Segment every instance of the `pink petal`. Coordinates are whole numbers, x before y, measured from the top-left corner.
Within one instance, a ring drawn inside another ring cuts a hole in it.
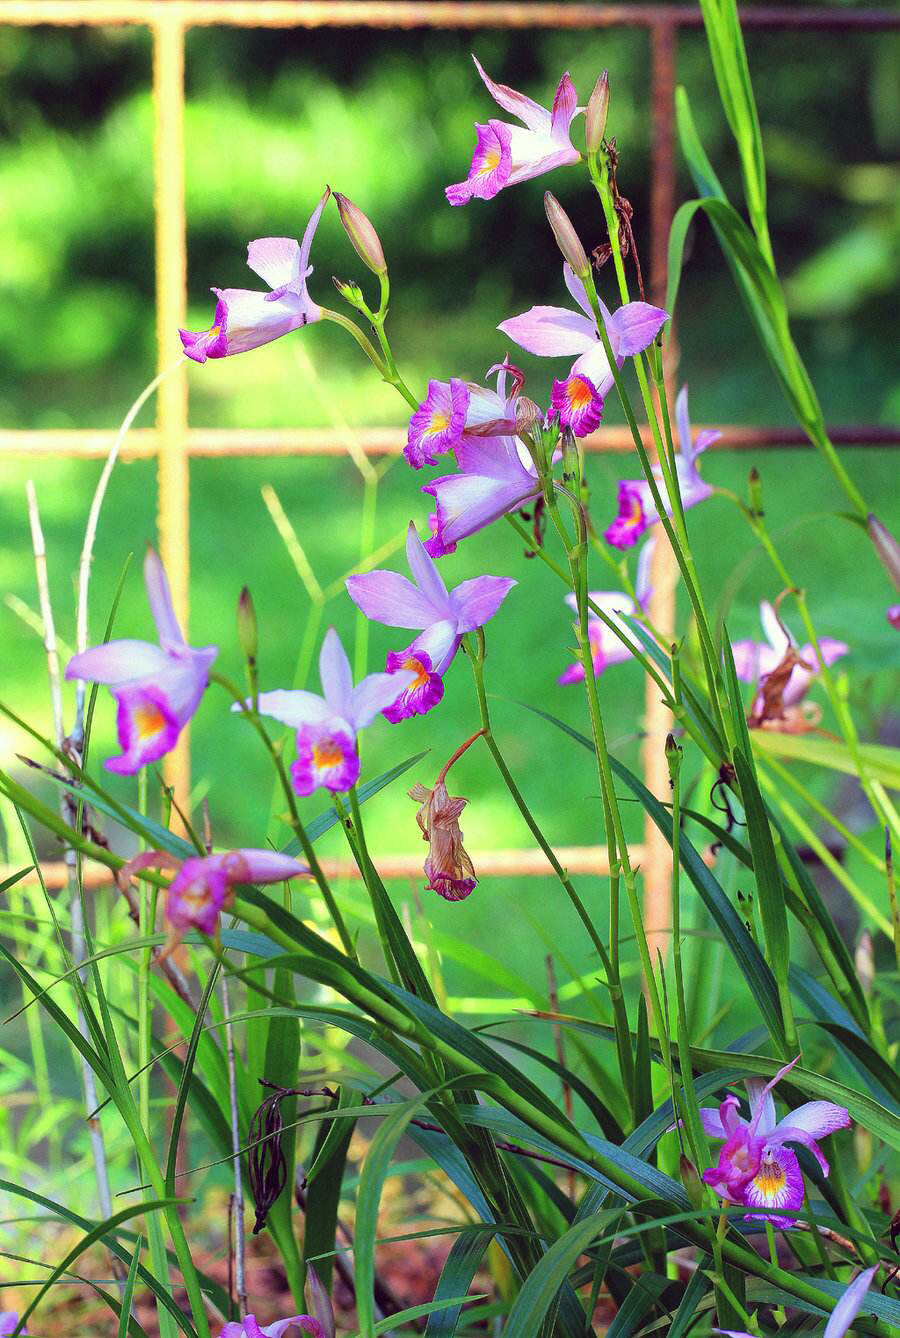
[[[554,137],[568,142],[571,122],[577,110],[577,92],[568,72],[565,72],[560,80],[554,99],[551,117],[551,132]]]
[[[410,522],[407,535],[406,554],[410,571],[414,581],[433,610],[432,621],[438,621],[450,616],[451,602],[447,588],[432,559],[426,551],[418,535],[414,523]]]
[[[336,631],[332,626],[325,634],[319,660],[320,679],[325,699],[334,715],[342,718],[352,723],[351,708],[353,689],[352,673],[348,658]]]
[[[292,728],[296,729],[307,724],[318,724],[331,717],[332,712],[327,702],[319,695],[306,690],[276,690],[259,694],[258,701],[259,714],[271,717]],[[230,709],[240,712],[241,706],[237,703]],[[248,706],[253,704],[248,701]]]
[[[229,882],[234,881],[253,883],[269,883],[282,881],[310,873],[306,865],[275,851],[268,849],[240,848],[226,855],[224,863]]]
[[[64,677],[69,680],[78,678],[112,686],[146,678],[151,679],[168,671],[171,665],[170,658],[164,650],[153,644],[137,640],[121,639],[94,647],[72,657],[67,666]]]
[[[416,672],[403,669],[393,673],[377,673],[369,675],[353,690],[349,718],[350,722],[357,731],[370,724],[379,713],[396,701],[397,697],[415,681]]]
[[[595,324],[585,317],[562,308],[550,306],[534,306],[528,311],[501,322],[497,328],[526,350],[539,356],[571,356],[586,352],[597,344]]]
[[[596,318],[584,284],[581,279],[577,277],[568,262],[564,262],[563,267],[564,282],[570,294],[576,303],[590,321],[596,332]]]
[[[465,581],[456,587],[451,594],[450,599],[456,615],[458,633],[473,632],[493,617],[511,589],[517,584],[516,580],[485,575]]]
[[[865,1270],[849,1285],[836,1305],[826,1325],[823,1338],[843,1338],[862,1306],[878,1267],[877,1265]]]
[[[802,1131],[816,1138],[821,1138],[840,1129],[850,1126],[851,1120],[848,1110],[834,1103],[823,1101],[813,1101],[804,1104],[786,1115],[775,1127],[774,1132],[778,1133],[784,1130]]]
[[[617,355],[626,356],[634,356],[649,346],[669,317],[664,310],[643,302],[631,302],[614,311],[605,322],[612,346]]]
[[[266,282],[271,289],[283,288],[300,281],[303,276],[300,266],[300,245],[296,239],[285,237],[268,237],[251,241],[248,246],[247,265]]]
[[[250,290],[236,289],[215,290],[226,312],[226,356],[249,351],[305,325],[321,319],[321,309],[310,301],[289,293],[274,301],[270,300],[272,295]]]
[[[549,134],[551,130],[552,120],[550,112],[523,94],[505,85],[494,82],[486,73],[473,53],[473,59],[480,76],[495,102],[505,110],[520,119],[530,130],[540,133]]]
[[[175,613],[168,581],[162,562],[155,550],[148,546],[144,562],[144,580],[151,611],[157,630],[161,646],[166,650],[184,646],[185,642]]]
[[[384,625],[416,629],[425,627],[437,619],[435,610],[430,600],[405,577],[392,571],[383,570],[351,576],[345,582],[350,597],[368,619]]]

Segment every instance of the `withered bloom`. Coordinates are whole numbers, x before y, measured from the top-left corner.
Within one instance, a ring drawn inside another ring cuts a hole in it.
[[[440,777],[432,790],[418,782],[408,793],[410,798],[421,805],[416,817],[424,838],[429,844],[429,852],[424,865],[424,871],[428,880],[426,887],[450,901],[459,901],[469,896],[476,886],[473,865],[463,845],[463,835],[459,826],[459,818],[467,802],[466,798],[449,796],[444,781]]]

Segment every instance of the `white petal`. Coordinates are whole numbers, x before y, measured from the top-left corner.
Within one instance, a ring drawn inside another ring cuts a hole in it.
[[[332,627],[327,632],[324,638],[319,662],[320,676],[324,696],[332,713],[347,720],[351,720],[351,704],[353,689],[352,673],[348,658],[336,630]]]

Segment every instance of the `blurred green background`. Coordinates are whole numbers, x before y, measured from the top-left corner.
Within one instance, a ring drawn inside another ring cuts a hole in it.
[[[583,176],[573,169],[453,211],[442,186],[466,176],[476,121],[496,112],[468,59],[473,48],[489,72],[547,104],[563,68],[570,68],[583,101],[603,66],[610,69],[620,189],[630,198],[646,258],[649,187],[648,41],[644,33],[274,31],[199,29],[188,35],[186,128],[191,325],[207,326],[214,308],[208,286],[260,286],[244,265],[246,241],[259,235],[300,235],[325,182],[349,194],[377,224],[392,269],[392,342],[406,380],[423,393],[429,376],[478,378],[508,350],[496,323],[534,303],[565,303],[558,255],[543,219],[542,190],[557,192],[590,246],[601,241],[600,212]],[[154,370],[151,48],[141,30],[0,29],[0,341],[0,427],[114,427]],[[772,227],[778,261],[789,287],[798,340],[831,422],[893,422],[900,407],[895,286],[900,255],[895,154],[900,129],[894,36],[749,32],[747,40],[769,160]],[[291,685],[310,605],[259,492],[273,485],[324,586],[358,560],[362,480],[351,460],[194,461],[191,470],[191,641],[221,645],[220,669],[239,677],[233,613],[241,585],[251,586],[261,622],[263,687]],[[488,675],[501,745],[548,835],[555,844],[602,842],[595,776],[588,755],[514,704],[524,697],[584,728],[581,692],[556,686],[573,638],[556,580],[502,524],[466,543],[442,568],[451,583],[486,570],[521,581],[488,631]],[[845,502],[813,451],[706,456],[706,478],[743,494],[750,465],[761,468],[767,516],[789,567],[807,588],[819,631],[850,642],[851,694],[865,738],[883,736],[897,642],[883,615],[891,591],[863,533],[833,515]],[[403,424],[404,407],[337,330],[317,325],[246,356],[189,368],[192,424],[228,427]],[[100,463],[4,458],[0,508],[0,631],[4,698],[21,714],[49,729],[45,664],[39,640],[20,615],[37,604],[24,498],[24,480],[34,478],[44,519],[60,637],[73,642],[73,584],[85,517]],[[680,380],[689,379],[694,422],[789,423],[789,414],[745,320],[715,241],[703,223],[694,235],[679,303]],[[593,965],[553,881],[485,879],[468,902],[451,906],[426,893],[427,915],[439,931],[488,949],[536,983],[549,947],[583,971]],[[381,721],[364,736],[364,777],[428,747],[429,758],[366,809],[374,851],[423,851],[404,790],[416,777],[427,781],[478,721],[467,664],[460,656],[440,711],[394,728]],[[212,691],[193,729],[195,793],[209,795],[216,841],[261,844],[272,797],[269,770],[253,739]],[[118,621],[119,634],[146,637],[151,630],[139,573],[141,548],[155,533],[155,466],[138,461],[117,466],[99,528],[92,598],[92,638],[99,638],[123,563],[135,553]],[[703,582],[712,601],[727,597],[732,636],[759,635],[757,603],[779,589],[729,501],[717,497],[689,515]],[[472,752],[454,774],[455,787],[473,800],[463,825],[472,848],[525,846],[528,835],[486,760]],[[678,78],[687,85],[705,145],[733,198],[741,198],[734,152],[721,115],[702,32],[680,36]],[[614,749],[636,766],[644,697],[636,668],[616,665],[600,682]],[[428,507],[406,466],[394,462],[378,487],[375,546],[402,534],[410,516],[425,530]],[[312,296],[335,306],[331,274],[368,280],[329,207],[313,246]],[[864,448],[849,453],[849,467],[865,494],[896,524],[896,455]],[[615,509],[615,479],[636,472],[633,457],[592,458],[593,511],[601,529]],[[498,984],[476,978],[464,949],[445,965],[452,995],[496,994]],[[532,397],[545,401],[560,364],[522,356]],[[114,706],[100,694],[94,763],[113,746]],[[352,646],[357,624],[350,601],[340,596],[325,613]],[[369,668],[404,636],[371,628]],[[5,766],[24,740],[2,724],[0,750]],[[604,920],[602,883],[584,878],[586,898]],[[326,806],[321,795],[301,803],[310,816]],[[108,780],[130,802],[134,782]],[[609,571],[598,561],[594,584],[609,585]],[[334,832],[321,848],[342,850]],[[682,171],[681,199],[693,194]]]

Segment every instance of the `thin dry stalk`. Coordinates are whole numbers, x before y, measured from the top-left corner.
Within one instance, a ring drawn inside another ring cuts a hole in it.
[[[232,1024],[228,1020],[225,1027],[227,1068],[228,1072],[230,1120],[232,1144],[234,1183],[231,1218],[233,1228],[229,1244],[230,1253],[234,1260],[234,1277],[237,1301],[241,1318],[246,1316],[248,1309],[245,1262],[244,1198],[243,1194],[240,1133],[238,1119],[234,1040]],[[231,1014],[227,976],[223,971],[221,983],[223,1007],[226,1019],[230,1019]]]
[[[48,580],[45,543],[34,484],[30,479],[26,486],[26,492],[45,649],[47,657],[54,735],[57,747],[63,749],[67,744],[63,721],[62,694],[57,641]],[[65,853],[70,898],[72,957],[76,966],[85,960],[86,953],[82,903],[75,850],[69,845]],[[95,1170],[100,1214],[104,1219],[112,1215],[111,1195],[108,1168],[102,1130],[98,1119],[90,1114],[87,1121]],[[81,1059],[81,1072],[86,1112],[94,1112],[98,1105],[98,1094],[93,1070],[87,1060]],[[63,792],[60,801],[61,815],[72,826],[76,819],[76,804],[69,792]],[[79,1003],[77,1007],[77,1025],[82,1035],[89,1040],[87,1024]],[[79,973],[84,983],[87,971]]]

